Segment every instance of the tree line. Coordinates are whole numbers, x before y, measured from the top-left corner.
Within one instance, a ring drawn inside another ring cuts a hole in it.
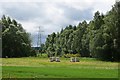
[[[31,48],[31,43],[30,34],[25,31],[20,23],[19,24],[16,20],[9,18],[11,17],[5,17],[7,16],[3,15],[0,21],[0,25],[1,25],[0,27],[2,27],[2,55],[3,59],[5,57],[21,57],[34,56],[36,55],[35,51]]]
[[[73,25],[69,25],[65,27],[67,28],[61,29],[61,31],[56,33],[54,32],[48,36],[44,45],[41,46],[44,47],[44,51],[48,54],[48,57],[53,56],[65,56],[69,54],[84,57],[91,57],[96,58],[101,60],[112,61],[120,61],[120,2],[116,2],[115,4],[110,11],[108,11],[105,15],[101,14],[98,10],[94,15],[94,17],[88,24],[84,19],[84,21],[79,23],[77,26]],[[2,27],[2,57],[19,57],[36,56],[36,52],[31,47],[31,43],[30,34],[25,31],[20,23],[19,23],[15,20],[5,16],[6,15],[3,15],[0,21],[0,27]]]
[[[71,25],[65,26],[67,27],[61,30],[61,31],[56,33],[54,32],[47,37],[44,48],[45,49],[47,54],[48,54],[48,57],[53,56],[61,56],[69,54],[80,54],[82,58],[83,57],[91,57],[102,60],[109,61],[120,61],[120,2],[116,2],[115,4],[110,11],[109,11],[104,15],[98,11],[94,14],[94,18],[88,23],[84,20],[84,21],[79,23],[77,26]]]

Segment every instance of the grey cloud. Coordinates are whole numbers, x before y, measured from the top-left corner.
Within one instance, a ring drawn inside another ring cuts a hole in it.
[[[82,10],[77,9],[72,7],[67,7],[69,6],[62,5],[62,7],[61,7],[64,11],[64,16],[72,20],[78,21],[85,20],[91,20],[92,18],[92,14],[93,8],[91,8],[93,7]]]
[[[27,5],[24,3],[23,2],[15,3],[9,2],[11,3],[4,3],[6,4],[2,5],[3,10],[4,8],[4,14],[7,14],[12,17],[18,20],[20,20],[24,21],[36,18],[40,16],[44,16],[43,10],[44,12],[42,5],[44,4],[40,3],[38,4],[40,5],[36,4],[36,6],[32,6],[32,2],[31,4],[30,2],[31,5],[27,4]]]

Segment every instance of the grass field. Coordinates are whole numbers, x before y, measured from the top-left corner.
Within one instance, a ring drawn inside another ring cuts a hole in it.
[[[98,61],[92,58],[80,58],[80,62],[70,62],[70,59],[68,58],[60,58],[61,60],[61,62],[49,62],[49,60],[48,58],[32,57],[28,57],[26,58],[3,58],[2,61],[2,77],[5,78],[118,78],[118,63],[116,62],[108,62]]]

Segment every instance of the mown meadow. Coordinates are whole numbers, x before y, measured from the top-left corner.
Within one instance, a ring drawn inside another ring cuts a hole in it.
[[[99,61],[93,58],[80,58],[80,62],[70,62],[70,58],[60,58],[61,62],[51,62],[50,63],[49,58],[45,57],[25,57],[21,58],[2,58],[2,77],[5,78],[118,78],[118,63],[116,62],[111,62]]]

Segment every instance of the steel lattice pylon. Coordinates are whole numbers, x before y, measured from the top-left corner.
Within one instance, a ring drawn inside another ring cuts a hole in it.
[[[39,25],[38,36],[37,47],[41,47],[42,42],[41,37],[41,33],[45,31],[41,31],[41,27]]]

